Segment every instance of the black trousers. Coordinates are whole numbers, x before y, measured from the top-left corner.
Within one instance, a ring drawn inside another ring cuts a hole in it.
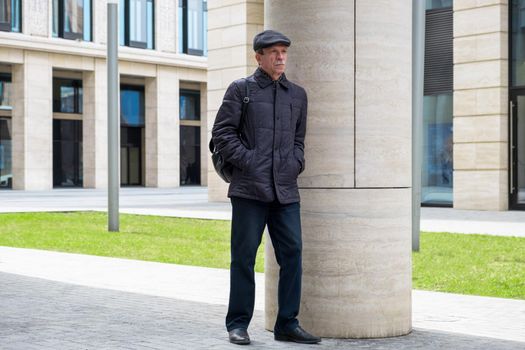
[[[276,201],[269,203],[235,197],[232,197],[231,263],[230,272],[230,292],[228,312],[226,318],[226,326],[228,331],[238,328],[247,329],[253,315],[255,296],[254,268],[257,250],[260,244],[264,229],[267,224],[268,229],[275,252],[276,259],[280,267],[278,290],[278,313],[274,331],[281,332],[294,328],[299,324],[296,318],[299,312],[301,289],[302,261],[302,249],[300,211],[300,203],[295,203],[283,205]]]

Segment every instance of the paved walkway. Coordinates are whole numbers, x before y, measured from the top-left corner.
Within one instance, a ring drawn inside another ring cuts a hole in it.
[[[120,211],[124,213],[217,219],[231,220],[231,207],[228,202],[220,203],[208,203],[207,187],[182,187],[171,189],[141,188],[123,188],[120,192]],[[525,237],[525,211],[506,211],[502,212],[486,211],[457,210],[449,208],[421,208],[421,230],[432,232],[481,233],[496,235],[508,235]],[[107,210],[107,194],[105,190],[83,189],[59,189],[50,191],[0,191],[0,212],[62,211],[95,210],[103,211]]]
[[[224,322],[228,293],[228,270],[195,267],[26,249],[0,247],[0,349],[239,349],[227,342]],[[474,350],[525,349],[525,301],[469,296],[421,291],[413,291],[413,331],[409,336],[371,340],[348,340],[326,339],[315,349],[422,349],[426,350],[443,349]],[[264,281],[262,274],[257,274],[257,295],[256,310],[250,330],[254,349],[304,349],[301,345],[275,342],[270,332],[265,331],[263,319]]]

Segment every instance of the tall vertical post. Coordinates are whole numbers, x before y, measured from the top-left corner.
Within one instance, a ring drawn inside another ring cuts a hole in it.
[[[119,129],[118,106],[118,28],[118,6],[115,0],[110,0],[107,5],[107,57],[108,87],[108,231],[119,232],[119,189],[120,185],[119,176]]]
[[[420,243],[420,216],[421,194],[422,145],[423,119],[424,70],[425,14],[425,0],[413,0],[412,24],[412,130],[412,212],[412,251],[419,251]]]

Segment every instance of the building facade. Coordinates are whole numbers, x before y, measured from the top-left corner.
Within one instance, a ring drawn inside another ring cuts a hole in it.
[[[525,210],[525,113],[524,108],[525,81],[523,39],[525,24],[525,0],[426,0],[424,111],[423,124],[422,205],[452,207],[458,209],[487,210]],[[256,65],[250,47],[251,39],[256,31],[263,28],[264,1],[246,0],[232,1],[216,0],[210,2],[210,19],[209,36],[210,40],[209,69],[208,129],[211,124],[228,82],[251,73]],[[227,186],[209,171],[209,192],[211,200],[224,200]],[[349,157],[341,157],[341,164],[345,163]]]
[[[69,187],[103,188],[107,187],[107,129],[106,22],[107,0],[7,0],[0,2],[0,189],[38,190]],[[119,58],[121,141],[121,182],[123,186],[175,187],[181,185],[207,185],[207,175],[206,141],[207,65],[207,0],[119,0]]]
[[[121,97],[121,182],[125,186],[175,187],[181,185],[207,185],[211,201],[225,201],[227,187],[210,168],[207,146],[214,118],[228,84],[235,79],[251,74],[256,67],[251,46],[252,37],[264,28],[264,0],[119,0],[119,60]],[[525,113],[522,108],[525,92],[524,52],[522,42],[525,3],[521,0],[426,0],[425,74],[422,185],[422,205],[482,210],[525,210]],[[106,0],[7,0],[0,2],[0,189],[40,190],[65,187],[103,188],[107,185],[106,27]],[[342,151],[338,167],[351,159]]]

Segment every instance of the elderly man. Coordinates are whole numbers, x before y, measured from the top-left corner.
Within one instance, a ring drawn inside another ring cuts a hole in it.
[[[304,141],[306,128],[307,98],[305,90],[287,79],[284,73],[290,39],[277,31],[267,30],[256,35],[252,43],[259,66],[252,76],[232,82],[227,90],[216,118],[212,133],[213,142],[224,159],[234,165],[233,175],[228,193],[232,204],[230,295],[226,324],[230,342],[237,344],[250,344],[250,339],[247,330],[253,314],[255,294],[254,269],[256,254],[264,229],[267,224],[280,269],[278,292],[278,313],[273,335],[276,340],[311,344],[321,342],[320,338],[310,334],[300,327],[297,318],[300,304],[302,268],[301,263],[302,246],[299,196],[297,177],[304,169]]]

